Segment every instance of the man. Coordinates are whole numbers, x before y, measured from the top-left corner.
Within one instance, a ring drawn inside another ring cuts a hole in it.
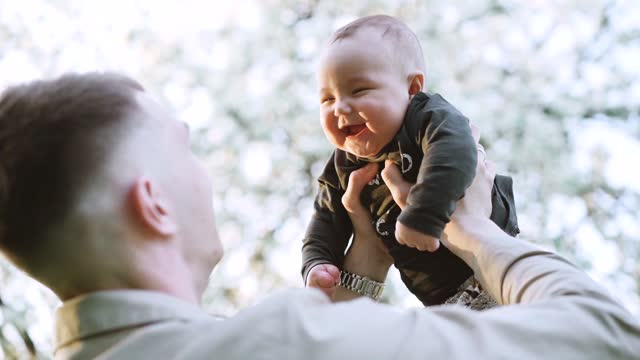
[[[211,270],[223,255],[215,226],[209,177],[190,151],[188,129],[132,80],[113,74],[66,75],[56,80],[36,82],[7,89],[0,98],[0,244],[3,252],[13,263],[54,291],[64,303],[57,313],[55,357],[59,359],[199,359],[384,359],[443,358],[480,359],[632,359],[640,353],[640,327],[635,319],[583,273],[559,257],[504,234],[488,218],[493,171],[480,155],[477,177],[446,228],[443,243],[470,266],[490,294],[504,304],[519,304],[478,313],[455,305],[402,311],[364,299],[334,304],[318,290],[301,289],[282,292],[226,321],[213,320],[197,307]],[[350,272],[383,282],[390,257],[379,247],[357,196],[368,177],[365,171],[353,174],[343,202],[352,216],[356,236],[343,266]],[[357,296],[341,287],[336,300]],[[401,182],[392,185],[400,190]]]

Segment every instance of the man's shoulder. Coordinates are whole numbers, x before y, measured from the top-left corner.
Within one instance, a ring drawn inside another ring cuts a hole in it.
[[[225,327],[242,327],[248,324],[259,322],[267,328],[271,326],[266,324],[272,323],[273,328],[278,327],[277,323],[281,323],[286,319],[294,316],[298,309],[308,309],[317,306],[329,305],[331,302],[329,298],[319,290],[311,288],[295,288],[291,289],[276,290],[254,305],[243,309],[233,316],[223,321]]]
[[[285,352],[291,325],[296,323],[296,309],[303,309],[314,304],[328,304],[329,300],[323,293],[314,289],[279,290],[253,306],[243,309],[234,316],[223,320],[217,320],[213,318],[192,319],[191,321],[171,321],[149,325],[136,331],[111,349],[108,358],[124,358],[128,359],[151,358],[156,355],[160,358],[211,358],[215,356],[222,356],[226,359],[248,359],[260,357],[254,352],[280,354]]]
[[[311,288],[294,288],[288,289],[278,290],[268,295],[263,299],[254,305],[243,309],[234,316],[223,321],[225,328],[239,327],[243,328],[252,324],[254,330],[258,330],[263,327],[266,330],[277,328],[281,324],[296,313],[297,309],[307,309],[317,306],[329,305],[331,302],[329,298],[319,290]]]
[[[254,308],[266,307],[271,308],[278,308],[282,306],[289,307],[290,305],[307,304],[330,304],[330,299],[323,293],[319,290],[314,288],[292,288],[290,289],[285,289],[276,291],[268,296],[261,302],[254,306]],[[252,309],[247,309],[247,311]]]

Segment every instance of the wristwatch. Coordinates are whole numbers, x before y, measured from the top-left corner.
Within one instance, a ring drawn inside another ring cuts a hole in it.
[[[342,270],[340,274],[340,286],[341,286],[349,290],[368,297],[376,301],[379,300],[383,292],[385,285],[384,283],[375,281],[369,278],[352,273],[345,270]]]

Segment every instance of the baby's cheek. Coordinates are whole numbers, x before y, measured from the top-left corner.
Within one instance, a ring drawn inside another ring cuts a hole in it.
[[[360,103],[359,107],[358,108],[358,114],[362,117],[368,120],[368,118],[374,117],[384,108],[380,104],[370,99],[369,99]]]
[[[325,128],[325,134],[329,141],[335,146],[341,146],[344,144],[345,138],[341,131],[336,127],[332,127],[334,128]]]
[[[321,124],[324,131],[328,134],[334,132],[337,127],[337,122],[332,120],[333,119],[322,118],[321,120]]]

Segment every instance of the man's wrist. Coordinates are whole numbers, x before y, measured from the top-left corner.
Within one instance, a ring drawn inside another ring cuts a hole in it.
[[[454,254],[463,260],[477,275],[482,265],[489,261],[488,257],[492,257],[497,249],[504,246],[504,236],[510,237],[502,231],[496,224],[489,219],[481,216],[465,215],[458,217],[445,226],[443,242],[448,249]]]
[[[389,254],[383,249],[376,248],[376,245],[370,243],[358,242],[357,239],[352,244],[345,258],[343,269],[368,278],[378,282],[384,282],[387,276],[389,269],[394,261]]]

